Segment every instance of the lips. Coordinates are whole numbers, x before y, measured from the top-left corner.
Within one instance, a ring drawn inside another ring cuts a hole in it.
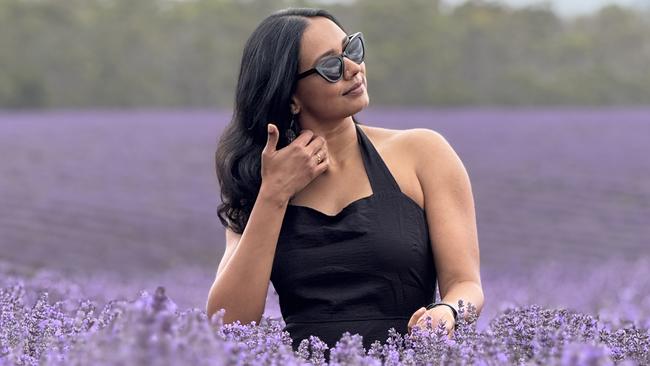
[[[364,83],[361,81],[360,81],[356,83],[343,94],[344,95],[348,94],[351,91],[355,89]]]

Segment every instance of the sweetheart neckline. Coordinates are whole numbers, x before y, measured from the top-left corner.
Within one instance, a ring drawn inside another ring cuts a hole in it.
[[[337,213],[333,215],[330,215],[320,211],[308,206],[296,205],[288,204],[287,208],[291,207],[297,209],[302,209],[308,212],[313,212],[321,216],[332,219],[340,216],[349,209],[362,202],[371,200],[378,195],[381,195],[387,193],[393,193],[391,192],[382,192],[378,193],[374,193],[368,196],[362,197],[353,201],[347,205]],[[412,198],[400,190],[397,194],[402,197],[406,198],[407,202],[409,202],[413,205],[423,213],[426,211],[416,202]]]

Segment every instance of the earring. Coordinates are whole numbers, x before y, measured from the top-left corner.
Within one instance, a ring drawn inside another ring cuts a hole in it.
[[[296,137],[295,130],[295,124],[294,120],[295,116],[292,112],[292,116],[289,128],[285,131],[285,136],[287,139],[290,144]]]

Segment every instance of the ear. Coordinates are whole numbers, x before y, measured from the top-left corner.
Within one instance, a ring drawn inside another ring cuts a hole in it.
[[[291,113],[296,114],[298,114],[300,111],[300,103],[296,97],[294,96],[292,96],[291,103]]]

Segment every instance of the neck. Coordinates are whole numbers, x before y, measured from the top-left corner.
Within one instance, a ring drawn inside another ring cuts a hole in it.
[[[317,120],[305,117],[300,119],[301,128],[310,130],[317,136],[321,136],[326,140],[327,152],[329,159],[329,164],[328,171],[337,171],[344,167],[357,148],[357,142],[356,127],[351,116],[347,117],[343,119],[326,121],[327,120]]]

